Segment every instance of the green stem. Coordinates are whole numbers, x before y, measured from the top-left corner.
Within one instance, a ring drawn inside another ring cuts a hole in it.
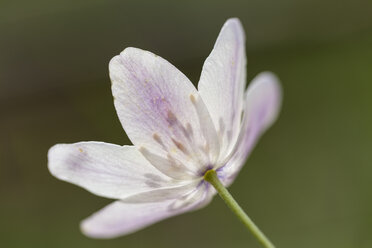
[[[223,185],[219,179],[216,172],[214,170],[210,170],[205,173],[204,178],[207,181],[216,189],[220,196],[225,202],[232,211],[244,224],[251,232],[264,247],[269,248],[276,248],[248,216],[235,200],[225,187]]]

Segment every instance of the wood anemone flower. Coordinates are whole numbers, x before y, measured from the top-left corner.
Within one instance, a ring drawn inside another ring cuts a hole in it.
[[[245,90],[246,72],[245,35],[240,21],[234,18],[226,21],[219,35],[212,51],[204,63],[197,90],[184,74],[166,60],[150,52],[135,48],[128,48],[110,61],[109,68],[115,107],[122,125],[134,146],[118,145],[100,142],[82,142],[71,144],[57,144],[48,151],[48,166],[51,173],[59,179],[78,185],[99,196],[115,199],[115,201],[81,222],[81,230],[88,236],[98,238],[110,238],[131,233],[166,218],[201,208],[207,205],[217,192],[205,178],[207,172],[214,171],[223,186],[228,187],[232,183],[260,136],[276,119],[281,103],[281,89],[277,78],[269,72],[260,73]]]

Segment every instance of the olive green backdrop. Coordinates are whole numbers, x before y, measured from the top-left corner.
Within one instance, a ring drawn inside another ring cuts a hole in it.
[[[372,2],[324,0],[302,1],[287,0],[223,1],[198,1],[146,0],[128,1],[96,0],[86,1],[80,0],[55,1],[0,0],[0,247],[12,248],[35,247],[71,248],[178,247],[260,247],[217,196],[209,206],[202,210],[169,219],[131,235],[112,240],[93,240],[81,235],[78,222],[111,201],[93,195],[78,187],[55,179],[47,170],[47,149],[56,143],[69,143],[92,140],[123,144],[130,144],[117,118],[112,101],[108,71],[108,61],[127,46],[133,46],[152,51],[172,62],[194,82],[198,81],[202,64],[212,47],[223,22],[229,17],[239,17],[246,29],[249,80],[262,70],[271,70],[280,77],[284,90],[284,101],[279,120],[262,138],[230,190],[243,207],[278,247],[327,248],[372,247]]]

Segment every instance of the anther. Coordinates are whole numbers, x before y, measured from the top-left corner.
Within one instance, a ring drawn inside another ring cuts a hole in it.
[[[190,94],[190,99],[193,104],[196,104],[196,100],[194,95],[192,94]]]
[[[167,114],[167,120],[170,125],[173,125],[177,120],[176,116],[170,111],[168,111]]]
[[[160,136],[156,133],[154,133],[153,136],[153,138],[156,142],[161,143],[162,143]]]
[[[175,144],[177,148],[185,154],[188,155],[189,153],[182,143],[179,142],[172,138],[173,143]]]

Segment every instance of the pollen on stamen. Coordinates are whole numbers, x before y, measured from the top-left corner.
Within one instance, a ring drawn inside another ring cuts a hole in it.
[[[174,112],[168,111],[167,114],[167,120],[170,126],[171,126],[177,121],[177,117],[172,113]]]
[[[187,126],[186,129],[182,124],[180,127],[183,134],[190,142],[190,137],[191,139],[190,134],[190,133],[188,129],[187,130]]]
[[[77,149],[79,150],[79,152],[83,153],[83,149],[81,148]]]
[[[155,141],[159,144],[165,149],[165,146],[159,135],[156,133],[155,132],[152,136]]]
[[[141,152],[143,154],[147,152],[147,149],[144,147],[142,146],[138,148],[139,152]]]
[[[204,145],[203,150],[206,154],[208,154],[210,150],[209,144],[208,143]]]
[[[162,143],[160,136],[156,133],[154,133],[153,136],[153,138],[156,142],[161,143]]]
[[[184,154],[189,155],[189,153],[187,149],[185,148],[183,144],[176,140],[172,138],[172,141],[180,151],[182,151]]]
[[[192,103],[195,104],[196,104],[196,99],[194,95],[193,94],[189,94],[191,95],[189,96]]]

